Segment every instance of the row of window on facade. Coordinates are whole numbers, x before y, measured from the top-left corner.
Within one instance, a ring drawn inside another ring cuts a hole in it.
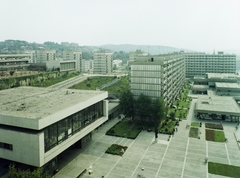
[[[97,119],[103,116],[103,102],[101,101],[85,109],[73,114],[70,116],[58,122],[51,125],[44,130],[44,134],[45,152],[49,151],[51,149],[74,134],[75,134],[85,127],[93,122]]]
[[[12,151],[13,149],[13,145],[11,144],[0,142],[0,148],[10,150]]]

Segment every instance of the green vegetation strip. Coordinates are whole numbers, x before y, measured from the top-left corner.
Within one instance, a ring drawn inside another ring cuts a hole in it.
[[[169,133],[169,134],[173,132],[177,121],[175,120],[170,120],[162,124],[159,128],[159,132],[162,133]]]
[[[206,123],[205,124],[206,129],[207,128],[214,129],[223,130],[223,126],[220,124]]]
[[[195,127],[190,127],[189,136],[190,137],[195,138],[199,138],[198,133],[199,133],[199,129]]]
[[[125,91],[127,91],[129,88],[129,80],[127,76],[123,77],[121,77],[120,80],[120,82],[116,83],[116,84],[109,87],[102,89],[109,92],[109,94],[115,94],[119,95]]]
[[[226,141],[224,132],[219,130],[214,130],[206,129],[206,140],[209,141],[221,142],[225,142]]]
[[[188,112],[188,110],[184,109],[183,110],[179,109],[172,108],[168,111],[170,112],[168,113],[175,112],[175,117],[177,118],[186,119]]]
[[[75,85],[69,88],[74,89],[90,90],[95,90],[103,85],[108,83],[115,79],[117,77],[88,77],[87,80],[86,80]]]
[[[240,177],[240,167],[236,166],[223,164],[219,163],[209,162],[208,165],[208,171],[209,173],[219,175],[231,177],[236,177],[234,178]]]
[[[191,126],[195,127],[199,127],[199,124],[201,123],[197,122],[193,122],[192,121]]]
[[[135,139],[141,131],[143,129],[132,122],[133,121],[128,120],[124,120],[119,122],[116,125],[109,129],[106,133],[108,135],[122,137],[126,138]]]
[[[127,149],[128,147],[127,146],[123,146],[115,144],[112,144],[106,151],[106,153],[116,155],[122,156]]]
[[[48,87],[52,85],[56,84],[69,79],[75,77],[79,75],[81,73],[77,73],[77,72],[75,73],[66,73],[59,76],[55,78],[51,77],[51,74],[44,74],[44,78],[45,76],[46,78],[44,81],[35,83],[34,85],[33,83],[33,86]]]

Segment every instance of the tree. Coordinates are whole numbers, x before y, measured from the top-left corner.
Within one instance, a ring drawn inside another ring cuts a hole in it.
[[[135,111],[134,110],[135,100],[133,96],[133,95],[130,90],[126,90],[128,91],[124,91],[120,96],[120,107],[124,115],[128,116],[126,117],[131,117],[133,120],[134,118]]]
[[[33,171],[27,170],[16,169],[14,164],[10,164],[12,165],[9,165],[9,178],[24,178],[28,177],[33,178],[50,178],[51,176],[46,173],[43,173],[41,168],[34,169]]]
[[[10,70],[12,71],[9,71],[9,73],[12,77],[15,71],[14,70]]]
[[[173,112],[170,112],[170,117],[173,121],[175,118],[175,112],[171,111]]]
[[[150,98],[147,96],[143,94],[141,94],[138,98],[136,104],[136,108],[138,116],[139,115],[141,119],[141,121],[143,121],[143,117],[148,118],[146,117],[150,118],[151,102],[152,102],[151,98]]]
[[[152,117],[153,120],[156,128],[158,127],[162,120],[166,118],[168,110],[164,103],[164,101],[161,97],[161,99],[156,99],[152,101],[151,113]]]

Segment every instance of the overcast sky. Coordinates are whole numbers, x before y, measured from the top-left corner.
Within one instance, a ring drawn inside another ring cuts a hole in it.
[[[59,43],[64,42],[74,42],[80,45],[126,44],[149,45],[161,45],[194,50],[207,50],[240,49],[240,0],[0,0],[0,42],[8,39],[23,40],[30,42],[42,43],[46,41],[51,41]]]

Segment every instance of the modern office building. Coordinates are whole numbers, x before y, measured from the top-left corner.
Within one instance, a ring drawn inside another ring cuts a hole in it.
[[[98,74],[111,74],[113,70],[113,54],[109,52],[101,51],[99,52],[94,52],[93,71],[93,73]]]
[[[56,59],[56,52],[55,50],[51,50],[39,49],[41,50],[36,50],[36,63],[46,63],[46,61],[55,61]]]
[[[28,54],[0,54],[0,71],[13,70],[17,69],[18,70],[23,70],[28,68],[33,61],[32,60],[32,55]]]
[[[195,76],[193,79],[194,84],[201,85],[208,85],[210,87],[215,87],[215,83],[217,82],[232,83],[238,83],[239,85],[240,81],[240,76],[236,74],[219,73],[208,73],[202,76]]]
[[[104,99],[108,98],[108,93],[104,91],[90,91],[66,89],[53,90],[48,88],[26,87],[19,87],[0,91],[1,98],[0,103],[0,157],[9,160],[37,167],[43,167],[51,171],[52,170],[57,167],[58,156],[71,146],[79,147],[83,147],[90,138],[91,140],[92,131],[102,125],[108,118],[108,101]]]
[[[185,82],[185,64],[184,55],[180,53],[175,53],[171,54],[160,55],[150,56],[135,56],[135,59],[133,61],[129,61],[129,69],[130,89],[134,96],[137,97],[142,93],[152,98],[163,98],[166,105],[171,105],[178,95],[183,86]]]
[[[219,52],[216,54],[194,53],[187,53],[185,54],[186,66],[186,77],[188,78],[192,78],[195,76],[201,75],[205,75],[207,73],[227,73],[232,74],[236,73],[236,55],[234,54],[224,54],[223,52]]]
[[[78,51],[63,51],[63,61],[75,61],[76,65],[75,67],[77,72],[78,71],[80,72],[82,68],[82,52]]]

